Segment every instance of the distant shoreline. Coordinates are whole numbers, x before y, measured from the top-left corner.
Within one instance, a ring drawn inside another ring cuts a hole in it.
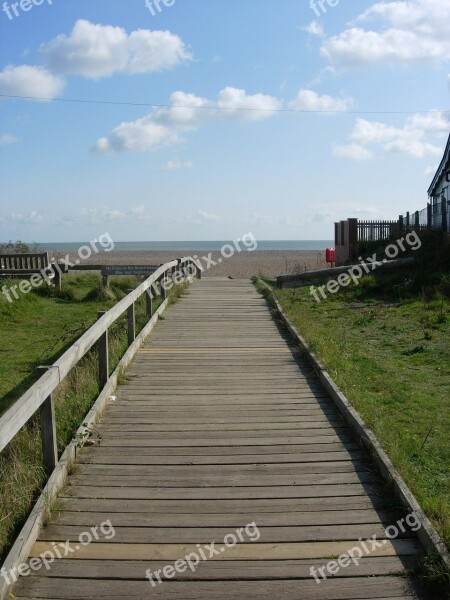
[[[220,252],[200,249],[186,250],[180,249],[159,251],[155,250],[115,250],[111,252],[101,252],[92,256],[88,261],[84,261],[83,264],[110,265],[159,265],[187,255],[198,257],[202,265],[211,266],[203,272],[205,277],[218,277],[249,278],[258,274],[273,278],[279,275],[298,273],[308,270],[314,270],[326,267],[325,256],[325,247],[314,250],[258,250],[251,251],[245,250],[229,258],[223,258]],[[76,261],[77,253],[69,253],[71,260]],[[217,264],[214,265],[202,258],[207,256]],[[55,252],[56,258],[65,256],[67,252],[60,253]]]
[[[230,240],[216,241],[182,241],[178,242],[174,241],[115,242],[115,251],[125,252],[148,251],[181,252],[179,251],[191,252],[218,251],[226,244],[230,244]],[[332,240],[262,240],[258,242],[258,250],[263,251],[311,251],[322,250],[335,244]],[[58,242],[56,243],[38,243],[34,244],[39,250],[53,252],[74,252],[87,242]]]

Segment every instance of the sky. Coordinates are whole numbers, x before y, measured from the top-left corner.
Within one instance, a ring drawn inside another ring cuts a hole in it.
[[[426,207],[428,188],[442,156],[450,128],[450,0],[322,0],[168,0],[78,0],[22,0],[22,4],[7,0],[0,11],[0,241],[71,242],[91,240],[108,231],[115,241],[231,240],[251,231],[257,239],[292,240],[331,239],[334,234],[334,222],[345,218],[388,219]]]

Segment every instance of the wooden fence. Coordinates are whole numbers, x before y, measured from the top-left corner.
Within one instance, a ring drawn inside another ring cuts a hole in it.
[[[357,220],[357,241],[376,241],[392,239],[398,237],[400,231],[399,222],[394,220],[390,221],[361,221]]]
[[[343,265],[357,256],[358,244],[362,242],[381,242],[398,239],[409,231],[450,231],[450,203],[444,199],[439,203],[431,205],[429,202],[425,209],[404,215],[400,215],[398,220],[367,220],[363,221],[353,218],[335,223],[335,234],[336,266]]]
[[[38,409],[41,409],[41,423],[43,427],[43,453],[48,474],[52,473],[57,461],[55,438],[55,427],[52,394],[68,374],[93,346],[97,343],[99,354],[99,376],[101,388],[105,386],[109,378],[108,343],[108,330],[126,311],[128,316],[128,341],[130,345],[135,340],[135,304],[143,294],[147,294],[147,311],[150,319],[152,315],[152,297],[149,290],[158,284],[164,299],[166,295],[164,283],[169,275],[177,269],[191,268],[192,264],[197,271],[197,264],[190,258],[184,258],[164,264],[143,283],[108,311],[100,314],[97,322],[50,367],[45,367],[40,378],[0,419],[0,453],[4,449],[30,419]]]
[[[177,271],[186,277],[201,276],[198,264],[194,259],[188,257],[169,262],[163,265],[138,287],[107,312],[101,312],[96,323],[89,329],[51,366],[40,368],[41,376],[37,382],[28,389],[0,419],[0,452],[2,452],[34,415],[39,410],[40,418],[43,459],[48,481],[44,491],[34,508],[32,514],[12,548],[3,566],[8,571],[17,567],[26,560],[43,522],[46,510],[63,485],[69,470],[75,459],[78,446],[78,440],[89,432],[106,405],[118,382],[121,370],[128,365],[142,342],[150,332],[167,305],[166,290],[168,277],[173,275],[173,281],[180,281],[181,277],[176,275]],[[94,406],[84,420],[78,431],[74,440],[68,445],[60,458],[58,458],[56,439],[56,427],[53,394],[56,389],[78,363],[96,344],[98,351],[98,373],[101,392]],[[129,347],[114,372],[110,375],[108,345],[108,330],[125,312],[127,315]],[[144,293],[146,297],[147,313],[149,320],[137,337],[135,325],[135,304]],[[2,600],[8,597],[10,583],[0,577],[0,596]],[[152,300],[155,289],[162,295],[163,302],[154,313]]]

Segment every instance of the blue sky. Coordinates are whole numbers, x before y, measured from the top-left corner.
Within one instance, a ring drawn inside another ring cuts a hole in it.
[[[116,241],[233,239],[251,230],[258,239],[331,239],[334,221],[352,216],[363,218],[394,218],[400,213],[425,207],[427,189],[443,151],[450,129],[450,86],[450,2],[439,0],[376,2],[372,0],[344,0],[311,8],[309,0],[176,0],[172,6],[149,4],[155,14],[140,0],[45,0],[38,6],[22,0],[28,12],[17,6],[18,17],[8,1],[0,15],[0,95],[40,97],[49,101],[0,98],[0,238],[55,242],[89,240],[108,230]],[[61,102],[54,99],[94,100],[119,104]]]

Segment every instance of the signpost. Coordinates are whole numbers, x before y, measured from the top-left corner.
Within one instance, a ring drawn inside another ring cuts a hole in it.
[[[101,268],[101,273],[104,286],[107,286],[108,281],[108,277],[113,276],[143,276],[148,277],[154,273],[161,265],[103,265]]]

